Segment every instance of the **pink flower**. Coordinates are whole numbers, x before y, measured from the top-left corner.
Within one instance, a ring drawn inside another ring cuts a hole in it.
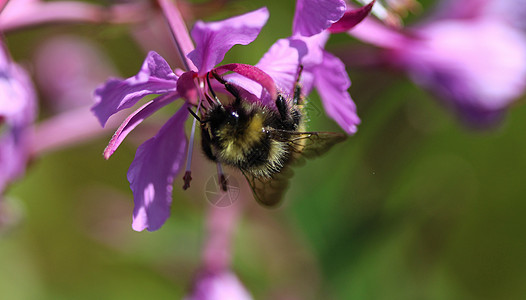
[[[36,82],[40,88],[44,99],[54,112],[64,112],[84,106],[91,106],[93,102],[92,92],[100,83],[100,82],[115,73],[112,63],[109,60],[96,45],[85,39],[79,37],[67,35],[61,35],[47,40],[39,45],[36,50],[36,54],[34,58]]]
[[[204,272],[199,275],[194,284],[193,290],[190,296],[186,297],[185,300],[223,300],[227,299],[232,300],[251,300],[253,299],[236,276],[231,271],[222,271],[220,272]]]
[[[22,68],[11,61],[2,44],[0,44],[0,193],[4,190],[7,184],[24,173],[29,154],[28,143],[31,128],[36,116],[36,98],[33,86],[28,75]]]
[[[197,105],[207,89],[203,88],[207,83],[206,77],[211,70],[220,74],[228,71],[236,72],[259,83],[275,98],[277,94],[273,80],[267,74],[252,66],[240,64],[233,64],[213,67],[222,61],[227,51],[236,44],[247,45],[255,39],[268,18],[268,12],[265,7],[258,10],[222,21],[209,23],[197,22],[191,33],[197,47],[187,55],[197,70],[184,72],[179,70],[175,73],[161,56],[154,52],[149,53],[138,74],[127,79],[111,79],[95,91],[96,102],[92,110],[103,126],[110,116],[123,109],[134,106],[145,95],[158,94],[158,96],[135,111],[123,122],[114,135],[103,154],[108,159],[128,134],[145,119],[161,108],[181,97],[187,99],[185,103],[164,125],[155,136],[144,143],[139,148],[128,172],[128,178],[134,197],[133,229],[139,231],[146,229],[151,231],[159,229],[169,216],[172,197],[172,186],[174,178],[182,170],[189,146],[184,130],[184,124],[189,114],[188,107]],[[188,168],[185,180],[189,173]]]
[[[514,25],[517,19],[511,18],[512,14],[497,13],[496,7],[504,8],[507,1],[471,0],[461,2],[448,0],[429,21],[402,31],[397,31],[372,20],[367,20],[348,33],[364,41],[384,49],[383,57],[387,63],[408,72],[414,82],[430,90],[440,97],[445,105],[453,110],[465,121],[472,125],[491,125],[501,120],[506,110],[523,92],[526,87],[526,39],[523,32]],[[515,8],[524,12],[524,8],[517,4]]]
[[[80,1],[52,1],[30,0],[0,0],[0,11],[2,15],[0,19],[0,31],[5,32],[23,29],[24,28],[48,24],[67,23],[114,23],[135,22],[145,17],[144,11],[148,6],[142,3],[118,4],[110,6],[105,6],[92,4]]]
[[[336,57],[323,49],[329,37],[328,28],[343,17],[349,22],[355,24],[347,26],[350,28],[362,21],[369,12],[372,5],[352,11],[344,16],[346,5],[343,0],[322,1],[318,0],[298,0],[294,18],[292,36],[286,39],[281,39],[276,42],[256,65],[259,68],[271,76],[277,84],[280,91],[285,94],[292,92],[298,64],[303,65],[304,71],[300,82],[302,86],[302,92],[307,96],[315,86],[320,96],[326,113],[333,119],[349,134],[355,133],[360,120],[356,112],[356,106],[348,92],[351,83],[343,63]],[[246,88],[259,97],[264,97],[263,90],[244,79],[234,75],[230,79]]]

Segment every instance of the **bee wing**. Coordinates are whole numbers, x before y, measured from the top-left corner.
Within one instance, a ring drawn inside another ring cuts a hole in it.
[[[279,130],[274,130],[272,133],[275,139],[286,142],[290,145],[295,157],[292,157],[290,163],[284,166],[279,173],[275,173],[271,178],[254,177],[253,175],[243,172],[253,192],[254,198],[262,205],[268,207],[276,206],[282,199],[289,184],[289,180],[293,175],[292,166],[302,165],[304,158],[313,158],[324,154],[333,146],[338,143],[343,141],[348,137],[344,134],[329,132],[299,132]]]
[[[254,197],[257,202],[262,205],[266,207],[274,207],[279,204],[285,193],[285,192],[289,185],[289,180],[293,175],[293,171],[290,166],[286,166],[278,173],[274,174],[272,178],[266,178],[256,177],[243,171],[243,173],[253,192]]]
[[[327,132],[300,132],[276,130],[277,134],[276,139],[281,135],[287,137],[280,140],[288,142],[291,147],[291,150],[298,154],[297,157],[314,158],[320,156],[327,152],[330,148],[336,144],[344,141],[347,137],[347,135],[341,133]]]

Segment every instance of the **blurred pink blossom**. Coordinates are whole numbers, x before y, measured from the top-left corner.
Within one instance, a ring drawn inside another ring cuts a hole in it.
[[[507,108],[522,95],[526,86],[526,37],[522,31],[514,25],[514,19],[508,18],[510,15],[500,13],[488,8],[501,2],[485,0],[471,0],[467,1],[449,1],[441,5],[435,14],[426,21],[403,30],[397,30],[370,19],[367,20],[348,33],[364,41],[383,48],[382,58],[389,64],[407,72],[415,83],[435,93],[447,107],[456,112],[463,121],[475,126],[486,126],[494,124],[502,119]]]
[[[31,134],[33,123],[36,117],[37,109],[36,97],[34,89],[28,74],[19,66],[12,61],[0,42],[0,193],[2,193],[8,183],[20,176],[24,173],[29,156],[28,144]]]
[[[233,300],[251,300],[253,299],[238,278],[230,271],[223,271],[221,272],[204,272],[198,275],[197,279],[195,281],[191,295],[183,299],[186,300],[226,300],[224,299]]]
[[[117,73],[107,56],[98,48],[88,40],[77,36],[65,36],[57,36],[45,41],[36,50],[36,54],[34,59],[36,80],[48,104],[54,111],[59,112],[93,104],[93,91],[103,80]]]

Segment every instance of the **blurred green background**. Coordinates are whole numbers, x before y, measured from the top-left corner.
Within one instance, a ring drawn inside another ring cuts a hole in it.
[[[274,211],[260,207],[246,194],[240,199],[245,211],[235,235],[233,269],[256,299],[524,299],[526,295],[526,183],[526,105],[516,105],[499,128],[482,132],[465,129],[427,93],[414,85],[404,76],[392,72],[347,68],[353,83],[350,91],[362,120],[358,133],[323,157],[309,162],[297,170],[283,206]],[[126,178],[126,173],[139,142],[149,138],[178,105],[165,108],[139,130],[106,162],[101,154],[112,133],[77,146],[42,156],[32,162],[25,178],[12,185],[7,195],[9,205],[17,209],[21,216],[18,224],[0,236],[0,299],[180,299],[187,293],[201,264],[201,252],[205,236],[205,217],[209,206],[203,191],[206,180],[214,174],[215,167],[198,154],[194,168],[195,180],[191,189],[183,193],[181,177],[176,179],[171,217],[159,231],[137,233],[130,228],[133,202]],[[7,44],[14,58],[31,70],[35,50],[39,44],[56,35],[75,34],[93,42],[110,57],[122,77],[132,76],[138,71],[145,54],[130,36],[128,26],[70,25],[38,28],[6,35]],[[224,62],[256,63],[275,40],[290,35],[294,1],[233,1],[217,12],[203,17],[207,20],[216,20],[266,5],[272,15],[257,40],[249,46],[235,46]],[[312,113],[310,130],[340,131],[337,125],[322,114]],[[356,44],[350,37],[341,36],[330,40],[327,50],[340,49]],[[312,106],[322,108],[316,92],[309,96]],[[51,110],[42,103],[41,119],[51,116]],[[426,12],[433,1],[421,1]]]

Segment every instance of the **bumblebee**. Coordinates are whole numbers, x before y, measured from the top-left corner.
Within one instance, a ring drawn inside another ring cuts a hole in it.
[[[253,192],[255,199],[264,206],[276,206],[281,200],[288,185],[289,180],[293,173],[291,167],[306,158],[316,157],[326,152],[335,144],[344,141],[347,136],[339,133],[323,132],[306,132],[301,93],[301,88],[298,82],[300,70],[296,82],[292,99],[287,99],[280,94],[275,101],[275,107],[266,106],[260,103],[254,103],[242,98],[237,88],[215,73],[210,74],[216,78],[235,99],[227,105],[222,105],[211,88],[212,95],[217,101],[208,101],[212,104],[205,109],[201,121],[201,129],[202,149],[206,157],[212,161],[239,169],[245,176]]]

